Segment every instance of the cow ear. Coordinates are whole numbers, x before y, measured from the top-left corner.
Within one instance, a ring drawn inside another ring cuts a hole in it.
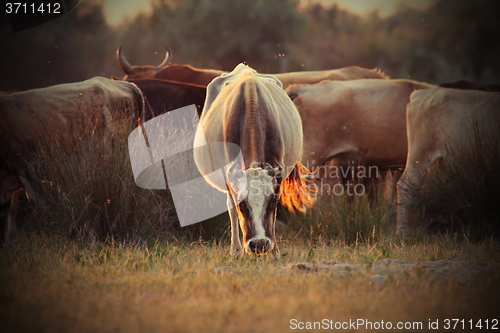
[[[275,174],[277,178],[280,178],[282,173],[283,168],[279,162],[277,161],[275,162],[277,166],[274,170],[275,170]]]
[[[244,177],[244,172],[240,170],[239,165],[238,167],[237,163],[233,162],[231,166],[229,168],[227,172],[227,173],[230,178],[234,178],[239,179],[243,177]]]
[[[247,186],[247,181],[245,173],[241,170],[237,163],[233,162],[227,171],[227,184],[236,203],[238,203],[245,199],[248,193]]]
[[[274,169],[275,171],[275,176],[276,178],[280,178],[282,173],[282,168],[280,167],[278,167]]]
[[[274,178],[280,178],[281,176],[281,171],[282,171],[280,167],[275,168],[269,169],[267,171],[268,175]]]

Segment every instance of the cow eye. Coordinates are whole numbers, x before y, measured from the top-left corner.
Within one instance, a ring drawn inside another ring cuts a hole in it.
[[[248,216],[250,211],[249,210],[247,206],[247,205],[246,201],[242,201],[239,205],[240,212],[245,216]]]
[[[276,184],[273,186],[274,192],[276,195],[279,195],[280,191],[280,184]]]

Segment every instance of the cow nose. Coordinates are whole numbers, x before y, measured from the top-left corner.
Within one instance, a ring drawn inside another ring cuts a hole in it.
[[[265,239],[260,239],[256,240],[251,240],[249,243],[249,248],[252,253],[261,254],[266,253],[268,250],[270,246],[270,244],[269,240]]]

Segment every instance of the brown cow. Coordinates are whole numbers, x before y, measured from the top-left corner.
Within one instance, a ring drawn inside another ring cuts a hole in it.
[[[116,52],[118,63],[125,73],[124,80],[139,78],[153,78],[184,82],[207,86],[214,78],[228,72],[208,69],[198,69],[188,65],[167,64],[171,59],[171,53],[169,49],[163,62],[157,66],[133,66],[128,63],[119,47]],[[390,78],[377,68],[373,69],[368,69],[356,66],[352,66],[343,68],[330,70],[293,72],[272,74],[282,82],[284,89],[293,84],[310,84],[317,83],[324,80],[343,80],[370,79],[386,79]]]
[[[122,79],[126,80],[144,78],[152,78],[189,83],[193,84],[206,86],[216,77],[220,76],[224,72],[219,70],[199,69],[193,67],[189,65],[184,65],[170,64],[171,52],[167,51],[166,57],[162,63],[156,67],[148,65],[144,66],[133,66],[125,59],[120,46],[116,52],[117,61],[126,75]]]
[[[391,167],[404,166],[407,154],[406,125],[406,107],[411,93],[415,90],[432,88],[432,85],[408,80],[388,80],[366,79],[347,81],[325,81],[311,85],[292,85],[285,90],[292,99],[302,118],[304,135],[304,151],[302,163],[311,170],[316,170],[319,176],[327,179],[323,189],[331,193],[331,189],[326,186],[335,186],[341,179],[352,178],[360,179],[377,177],[379,172]]]
[[[200,116],[205,101],[206,93],[206,87],[182,82],[154,79],[131,79],[127,82],[132,82],[140,89],[143,94],[145,99],[146,108],[144,122],[168,111],[174,110],[188,105],[195,104]]]

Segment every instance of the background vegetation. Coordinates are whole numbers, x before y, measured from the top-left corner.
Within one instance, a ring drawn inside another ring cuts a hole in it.
[[[123,75],[115,59],[115,50],[120,44],[132,64],[159,64],[164,58],[164,45],[169,45],[174,53],[174,62],[230,70],[239,62],[246,61],[261,72],[328,69],[354,65],[380,68],[393,77],[406,77],[434,83],[465,79],[489,83],[500,83],[500,26],[495,15],[500,8],[498,1],[482,0],[473,2],[462,0],[451,2],[439,0],[423,12],[401,4],[393,15],[383,18],[376,12],[362,17],[334,5],[328,7],[312,2],[305,4],[290,0],[267,1],[263,0],[157,0],[151,14],[143,14],[116,27],[107,25],[101,4],[96,1],[83,1],[67,15],[35,28],[12,34],[6,20],[0,22],[0,47],[9,52],[0,52],[0,90],[28,89],[60,83],[84,80],[96,75]],[[126,147],[128,128],[124,127],[116,135],[114,145],[104,147],[100,138],[84,132],[86,140],[77,140],[76,149],[58,146],[43,148],[39,153],[40,159],[31,164],[32,179],[40,180],[36,187],[47,200],[47,207],[34,207],[24,200],[18,221],[25,221],[26,227],[94,241],[136,239],[157,235],[221,240],[227,237],[227,216],[223,216],[180,230],[168,191],[149,191],[138,189],[132,180]],[[483,147],[474,156],[464,157],[473,170],[465,168],[452,178],[460,180],[424,188],[419,205],[425,208],[432,223],[448,221],[455,231],[470,233],[468,226],[462,231],[462,221],[469,221],[473,216],[489,225],[481,234],[491,235],[491,225],[498,225],[495,200],[496,188],[490,186],[483,196],[476,194],[488,184],[496,184],[496,147]],[[329,242],[334,239],[347,244],[363,241],[379,241],[382,234],[392,233],[394,225],[393,202],[387,198],[371,201],[362,196],[353,203],[324,201],[306,216],[281,215],[288,224],[287,237],[300,238],[315,242]],[[485,158],[493,164],[478,169],[473,163]],[[477,207],[486,202],[485,209],[486,215],[477,215]],[[473,192],[473,199],[455,196]],[[483,175],[480,182],[467,174]],[[469,191],[471,182],[476,184],[477,192]],[[446,178],[439,174],[435,179]]]
[[[158,0],[151,15],[144,14],[117,27],[107,25],[100,2],[94,1],[80,1],[79,5],[68,14],[41,26],[14,34],[10,30],[6,16],[0,20],[0,49],[6,51],[0,53],[0,90],[21,90],[67,82],[79,81],[98,75],[123,75],[114,58],[116,48],[121,44],[129,61],[134,64],[159,64],[164,58],[164,45],[169,45],[174,53],[174,62],[191,64],[197,67],[230,70],[239,62],[246,61],[259,71],[272,73],[285,71],[331,69],[352,65],[368,67],[379,67],[393,77],[409,77],[418,80],[436,83],[465,79],[486,83],[500,83],[500,27],[496,15],[500,9],[499,1],[436,0],[432,6],[422,13],[402,4],[393,15],[383,18],[376,12],[362,17],[336,6],[325,7],[311,1],[304,5],[292,0],[258,1],[202,0]]]

